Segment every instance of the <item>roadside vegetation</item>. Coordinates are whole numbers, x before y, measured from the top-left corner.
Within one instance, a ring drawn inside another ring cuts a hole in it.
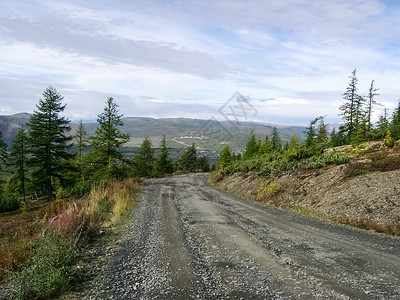
[[[144,177],[159,177],[181,172],[202,171],[209,171],[209,164],[206,158],[197,155],[195,143],[183,152],[181,158],[175,162],[170,157],[164,136],[160,146],[159,154],[156,155],[149,139],[144,140],[136,157],[127,157],[120,149],[130,140],[129,134],[121,131],[122,117],[113,98],[107,98],[103,111],[97,117],[98,127],[93,136],[89,136],[81,120],[76,132],[72,134],[69,120],[61,116],[66,106],[60,93],[50,85],[45,91],[28,123],[28,130],[20,129],[12,144],[8,146],[0,139],[0,281],[10,278],[15,280],[15,297],[22,299],[50,298],[58,295],[68,289],[72,274],[72,268],[80,251],[89,245],[95,233],[106,228],[117,230],[132,210],[136,198],[140,190],[140,183]]]
[[[340,108],[343,122],[339,129],[334,129],[329,135],[323,116],[318,117],[311,121],[306,130],[306,139],[301,143],[295,134],[289,143],[283,144],[275,127],[270,137],[266,136],[264,140],[257,140],[253,132],[249,135],[246,147],[242,153],[233,153],[227,144],[221,152],[218,167],[209,180],[217,184],[227,177],[237,174],[254,174],[265,179],[259,184],[258,192],[246,196],[262,201],[266,201],[270,204],[279,206],[277,195],[287,187],[280,185],[278,179],[285,174],[297,172],[308,174],[314,170],[326,168],[337,165],[347,164],[346,172],[344,176],[348,178],[376,171],[384,172],[399,169],[400,165],[399,146],[397,142],[400,138],[400,103],[389,119],[386,108],[376,124],[371,121],[373,109],[380,104],[375,99],[378,94],[372,80],[367,96],[363,96],[358,93],[356,69],[351,74],[348,86],[343,96],[344,102]],[[396,235],[400,235],[400,225],[394,229],[392,225],[386,228],[373,225],[365,220],[346,219],[337,217],[336,221],[349,224],[368,229],[374,228],[378,231]],[[304,211],[298,207],[286,207],[294,210]],[[308,209],[306,214],[311,214]]]

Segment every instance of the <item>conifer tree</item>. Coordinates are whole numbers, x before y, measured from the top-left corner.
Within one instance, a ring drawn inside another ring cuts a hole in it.
[[[191,147],[187,148],[178,161],[177,168],[178,170],[191,171],[195,171],[198,166],[197,155],[195,146],[194,142]]]
[[[219,168],[225,168],[231,162],[232,158],[232,157],[228,143],[227,145],[225,145],[220,154],[219,161]]]
[[[272,147],[271,142],[268,135],[267,134],[264,140],[261,144],[259,148],[259,154],[265,154],[270,152]]]
[[[97,161],[101,166],[106,167],[110,172],[114,160],[121,160],[123,157],[122,153],[117,150],[130,140],[130,135],[121,132],[120,128],[123,124],[121,119],[123,115],[119,114],[118,107],[113,98],[109,97],[106,102],[103,113],[99,114],[97,121],[99,123],[100,127],[96,129],[95,135],[92,138],[92,145]]]
[[[171,158],[170,158],[168,150],[166,146],[166,139],[164,134],[161,144],[161,152],[154,163],[153,170],[153,175],[158,177],[159,176],[163,176],[167,174],[172,174],[173,172],[173,163]]]
[[[380,89],[375,88],[374,85],[374,80],[372,80],[371,83],[367,99],[366,119],[366,130],[367,138],[371,137],[372,123],[371,121],[373,110],[374,105],[382,105],[375,100],[375,96],[376,96],[380,95],[376,92]]]
[[[67,105],[62,105],[63,96],[54,88],[50,86],[43,92],[43,99],[40,100],[34,113],[27,124],[30,128],[28,139],[30,158],[28,161],[33,170],[33,178],[36,188],[38,188],[40,193],[44,193],[49,201],[54,199],[55,184],[64,180],[65,169],[63,170],[65,160],[69,159],[71,156],[68,150],[70,147],[66,144],[72,139],[67,134],[70,129],[70,121],[60,115],[64,110]]]
[[[395,110],[394,110],[390,124],[389,128],[390,128],[392,138],[393,138],[396,140],[400,139],[400,101],[399,99],[398,106]]]
[[[0,129],[0,171],[2,171],[4,163],[5,163],[7,155],[7,146],[3,140],[2,139],[2,132]]]
[[[80,120],[79,125],[74,137],[77,139],[77,146],[78,156],[81,157],[82,157],[83,150],[86,145],[87,145],[88,141],[88,136],[89,136],[86,130],[82,121],[83,120]]]
[[[254,156],[258,151],[258,143],[257,141],[253,130],[251,130],[248,140],[247,144],[246,145],[246,149],[243,156],[245,158],[243,159],[248,159]]]
[[[381,139],[383,139],[385,136],[386,132],[389,128],[390,124],[389,125],[388,114],[388,109],[385,107],[382,115],[380,116],[378,121],[377,122],[377,127],[374,131],[374,138]]]
[[[271,150],[274,151],[281,151],[282,147],[282,145],[281,141],[280,136],[276,127],[273,127],[273,129],[271,137]]]
[[[147,138],[145,138],[142,143],[140,147],[138,152],[134,158],[135,174],[137,176],[144,177],[148,177],[152,176],[153,167],[154,161],[154,150],[153,152],[151,141]]]
[[[24,128],[20,128],[16,136],[11,145],[10,162],[12,166],[15,170],[15,174],[13,175],[11,180],[13,183],[13,185],[20,196],[23,198],[24,202],[26,201],[26,184],[28,181],[27,174],[28,174],[26,162],[27,162],[27,134]]]
[[[291,141],[288,147],[287,154],[290,160],[291,159],[297,158],[300,148],[300,142],[298,137],[297,134],[294,134],[292,137]]]
[[[319,119],[318,132],[316,138],[316,142],[318,145],[322,145],[326,143],[328,140],[327,130],[327,126],[324,122],[324,117],[320,116],[322,117],[317,118]]]
[[[356,123],[360,107],[359,103],[361,99],[357,93],[358,87],[357,89],[358,80],[356,76],[356,68],[351,74],[349,83],[345,93],[343,94],[343,98],[346,102],[340,106],[341,114],[343,117],[344,124],[343,124],[341,129],[347,136],[349,144],[356,129]]]

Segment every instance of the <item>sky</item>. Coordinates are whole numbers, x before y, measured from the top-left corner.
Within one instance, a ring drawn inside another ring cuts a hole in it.
[[[34,111],[43,92],[50,85],[57,89],[64,98],[63,103],[67,104],[64,113],[70,120],[94,120],[102,112],[108,97],[113,97],[123,115],[160,118],[181,117],[224,120],[235,115],[238,120],[291,125],[305,125],[317,116],[326,115],[326,123],[340,123],[339,109],[352,71],[356,68],[360,95],[367,95],[372,79],[380,95],[375,98],[392,112],[400,98],[400,1],[366,0],[284,0],[280,1],[264,0],[112,0],[56,0],[1,0],[0,5],[0,116]],[[247,100],[239,104],[234,96],[238,92]],[[376,107],[374,115],[375,120],[382,113],[382,107]],[[222,111],[229,108],[232,114]]]

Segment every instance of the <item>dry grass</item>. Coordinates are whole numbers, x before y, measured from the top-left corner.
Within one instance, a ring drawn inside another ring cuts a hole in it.
[[[40,242],[46,232],[53,232],[58,236],[62,238],[67,238],[73,241],[74,246],[83,241],[92,230],[96,230],[101,226],[118,225],[129,212],[134,204],[135,198],[140,188],[140,182],[131,178],[123,181],[110,181],[105,186],[93,188],[89,195],[81,199],[66,199],[52,202],[38,201],[28,203],[25,212],[19,211],[0,214],[0,282],[4,279],[10,271],[18,271],[26,263],[30,256],[35,245]],[[103,210],[99,209],[100,204],[104,199],[108,199],[111,205],[108,210]]]
[[[350,225],[361,229],[370,230],[380,233],[384,233],[389,235],[398,236],[400,235],[400,223],[398,222],[393,224],[387,225],[379,224],[371,220],[366,217],[362,218],[354,218],[346,216],[342,215],[344,216],[337,216],[329,218],[333,221],[341,224]]]

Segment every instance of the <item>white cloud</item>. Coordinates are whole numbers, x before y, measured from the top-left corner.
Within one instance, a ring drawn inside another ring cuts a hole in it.
[[[101,107],[107,96],[115,95],[122,102],[125,115],[166,116],[170,115],[194,116],[215,115],[219,108],[236,90],[255,99],[272,99],[262,102],[260,116],[270,119],[291,121],[310,120],[311,114],[337,117],[337,105],[341,100],[351,71],[357,67],[360,93],[366,94],[373,78],[380,91],[379,100],[391,106],[399,99],[400,64],[398,60],[400,26],[398,20],[400,10],[394,3],[389,9],[386,2],[375,0],[340,0],[334,1],[312,0],[296,0],[278,1],[260,0],[238,1],[231,0],[179,1],[125,0],[88,2],[82,1],[4,1],[0,2],[0,87],[12,86],[13,90],[0,88],[1,112],[31,111],[42,90],[51,84],[64,93],[71,116],[91,118],[97,114],[93,110],[94,105]]]

